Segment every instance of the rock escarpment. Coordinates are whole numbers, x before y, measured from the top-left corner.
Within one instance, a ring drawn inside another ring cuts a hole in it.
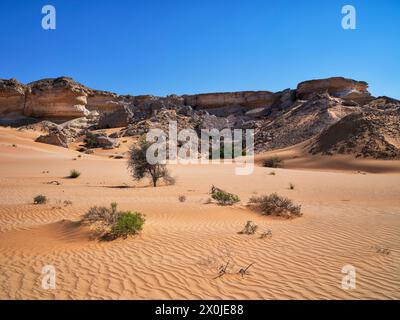
[[[0,117],[15,116],[21,116],[24,114],[25,98],[25,91],[26,89],[24,85],[14,79],[7,80],[3,79],[0,79]]]
[[[306,81],[299,84],[296,91],[298,99],[308,100],[311,95],[315,93],[321,93],[328,92],[331,96],[341,98],[344,100],[351,100],[361,105],[367,103],[373,99],[368,91],[368,84],[363,81],[358,81],[341,77],[333,77],[331,78],[323,79]]]
[[[76,118],[88,115],[90,111],[86,110],[87,98],[86,88],[80,84],[74,81],[70,78],[63,77],[61,78],[40,80],[29,84],[26,93],[26,102],[24,111],[24,115],[39,118],[52,118],[69,119]]]

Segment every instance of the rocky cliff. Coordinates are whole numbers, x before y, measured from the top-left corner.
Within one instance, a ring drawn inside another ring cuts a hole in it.
[[[14,79],[7,80],[3,79],[0,79],[0,117],[15,116],[19,116],[23,115],[24,111],[25,101],[25,91],[26,89],[24,85]]]
[[[314,93],[327,93],[331,96],[343,99],[350,105],[363,105],[373,99],[367,89],[368,83],[339,77],[302,82],[298,85],[296,90],[287,90],[275,93],[268,91],[250,91],[219,93],[211,93],[191,95],[161,97],[149,96],[120,96],[111,92],[90,89],[68,77],[44,79],[24,85],[14,79],[8,80],[0,80],[0,117],[20,115],[33,117],[54,119],[61,118],[73,119],[87,115],[91,111],[98,111],[104,113],[109,113],[119,110],[124,110],[128,105],[138,112],[145,114],[162,108],[179,107],[183,105],[190,106],[197,110],[205,110],[217,116],[226,117],[233,114],[238,115],[246,114],[250,117],[262,117],[276,109],[284,109],[289,107],[297,100],[309,100]]]
[[[343,78],[344,77],[333,77],[331,78],[323,79],[306,81],[298,84],[296,92],[299,99],[308,100],[311,95],[315,93],[321,93],[328,92],[331,96],[341,98],[345,100],[351,100],[361,105],[367,103],[373,99],[368,91],[368,85],[366,82]]]
[[[78,118],[89,114],[89,112],[86,108],[87,102],[87,91],[85,87],[70,78],[62,77],[63,78],[49,79],[45,79],[33,82],[28,85],[25,93],[26,97],[26,101],[23,115],[40,118],[65,118],[69,119],[74,118]]]

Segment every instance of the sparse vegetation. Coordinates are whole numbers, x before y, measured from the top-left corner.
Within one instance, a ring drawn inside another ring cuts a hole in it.
[[[214,186],[212,186],[211,191],[211,198],[217,201],[218,204],[224,206],[228,205],[232,205],[240,201],[239,197],[238,196],[231,193],[229,193],[218,188]]]
[[[251,221],[247,221],[247,222],[242,231],[239,232],[239,234],[242,234],[251,235],[255,234],[258,228],[258,226]]]
[[[114,159],[122,159],[125,157],[121,155],[116,155],[115,154]]]
[[[270,230],[268,230],[264,232],[260,235],[260,239],[264,239],[268,238],[268,239],[272,237],[272,231]]]
[[[277,174],[273,171],[268,174],[271,175],[275,176]]]
[[[97,142],[95,134],[91,133],[92,132],[87,132],[84,141],[87,148],[95,148],[99,147]]]
[[[294,190],[295,189],[295,185],[291,183],[290,182],[289,187],[290,190]]]
[[[298,217],[302,216],[301,210],[301,206],[293,204],[292,200],[278,195],[274,192],[273,194],[256,197],[252,197],[249,202],[249,206],[255,209],[259,210],[265,215],[277,216],[289,218]]]
[[[112,226],[110,234],[112,237],[117,238],[121,237],[126,238],[130,235],[134,235],[139,233],[142,230],[145,220],[142,214],[137,212],[133,212],[127,211],[129,212],[121,212],[116,223]]]
[[[283,161],[281,158],[277,157],[270,157],[272,158],[267,158],[263,160],[263,165],[264,167],[275,168],[279,168],[283,167],[284,162]]]
[[[178,199],[180,202],[185,202],[186,200],[186,196],[184,195],[180,195]]]
[[[82,221],[93,226],[103,239],[115,239],[119,237],[127,238],[127,236],[136,234],[142,230],[145,221],[144,217],[141,213],[128,211],[124,212],[117,210],[117,203],[113,202],[109,207],[97,207],[97,206],[90,208],[88,212],[83,217]]]
[[[74,169],[72,170],[71,170],[69,175],[68,178],[73,179],[74,179],[78,178],[81,174],[80,172]]]
[[[148,149],[151,145],[150,143],[144,140],[141,140],[138,146],[134,146],[129,150],[128,168],[131,172],[134,179],[137,180],[141,180],[146,177],[150,177],[152,181],[153,186],[156,187],[159,180],[162,179],[164,180],[166,184],[171,184],[175,183],[175,179],[172,177],[170,175],[165,164],[159,163],[152,164],[148,162],[146,155]]]
[[[36,195],[38,196],[34,197],[34,204],[46,204],[48,201],[47,197],[43,195]]]
[[[66,200],[63,202],[64,206],[68,206],[72,205],[72,201],[68,200]]]

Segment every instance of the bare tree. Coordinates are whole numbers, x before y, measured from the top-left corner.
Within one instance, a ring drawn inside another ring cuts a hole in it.
[[[171,183],[173,180],[168,171],[166,165],[161,163],[151,164],[147,161],[146,154],[147,150],[151,144],[145,140],[141,140],[138,146],[134,145],[129,151],[128,164],[128,168],[132,175],[135,180],[140,180],[146,177],[151,178],[153,186],[156,187],[159,179],[164,179],[167,183]]]

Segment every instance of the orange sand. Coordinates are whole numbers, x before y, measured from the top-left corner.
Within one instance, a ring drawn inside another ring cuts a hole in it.
[[[287,163],[288,169],[272,169],[257,167],[251,176],[236,176],[232,165],[185,165],[170,166],[177,179],[176,185],[151,188],[146,181],[138,183],[131,180],[126,169],[126,160],[111,159],[106,155],[84,155],[77,159],[78,152],[33,142],[36,133],[0,128],[0,299],[301,299],[400,299],[400,161],[384,162],[380,161],[325,158],[307,159],[305,155],[290,154]],[[92,239],[89,231],[75,223],[88,208],[94,205],[108,205],[113,201],[118,202],[120,209],[135,210],[146,214],[146,223],[142,235],[124,240],[103,243]],[[303,217],[291,221],[270,218],[248,210],[245,204],[252,195],[274,192],[287,196],[302,205]],[[242,203],[231,207],[220,207],[215,204],[205,204],[209,196],[208,192],[212,184],[240,196]],[[347,263],[357,268],[357,288],[346,292],[341,287],[341,269]],[[45,290],[41,288],[42,267],[50,264],[57,268],[56,290]],[[260,232],[271,228],[273,235],[272,239],[260,239],[259,235],[249,236],[238,234],[248,219],[258,224]],[[230,273],[217,279],[219,265],[225,264],[229,259],[231,263]],[[51,201],[45,205],[33,205],[33,196],[45,194]],[[82,176],[76,180],[64,179],[71,169],[82,171]],[[236,271],[254,262],[249,274],[242,278]],[[57,201],[72,200],[72,206],[58,208]],[[378,253],[378,248],[390,249],[389,256]],[[185,195],[187,199],[184,203],[178,201],[179,195]],[[60,186],[47,184],[54,180],[61,182]],[[289,183],[295,184],[295,190],[289,190]]]

